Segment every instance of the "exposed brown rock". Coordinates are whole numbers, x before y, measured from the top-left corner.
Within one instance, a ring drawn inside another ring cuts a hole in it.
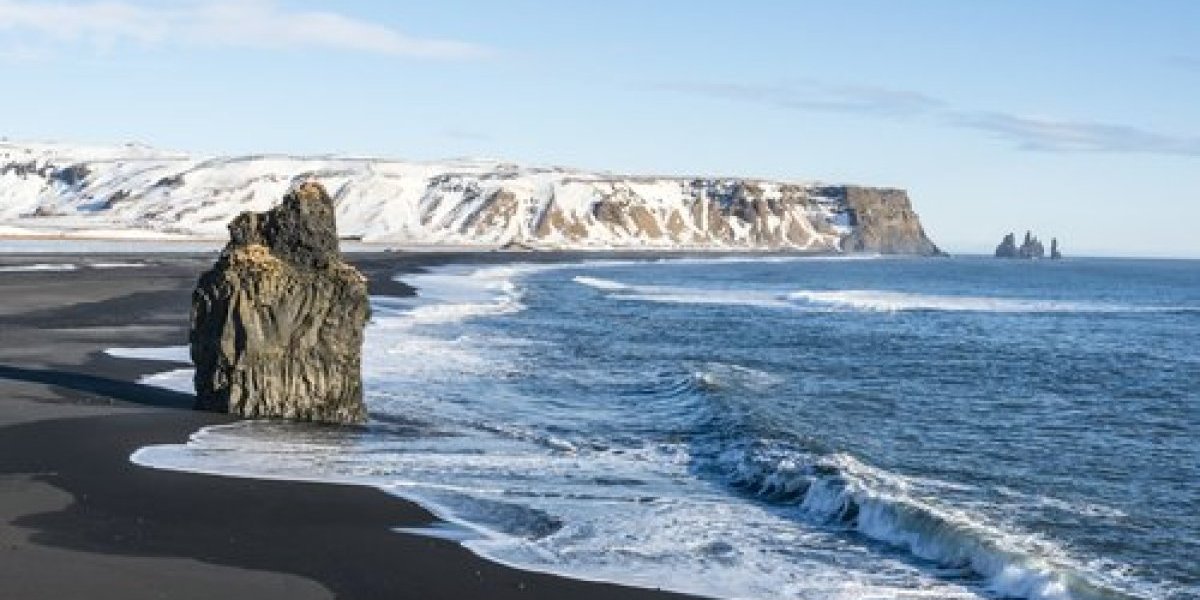
[[[487,203],[471,220],[468,224],[473,226],[477,233],[482,233],[506,226],[517,212],[519,205],[515,195],[510,191],[502,189],[495,192]]]
[[[852,214],[852,225],[856,226],[855,231],[843,240],[843,250],[855,252],[877,252],[887,254],[937,255],[942,253],[927,237],[905,191],[900,189],[845,186],[840,189]]]

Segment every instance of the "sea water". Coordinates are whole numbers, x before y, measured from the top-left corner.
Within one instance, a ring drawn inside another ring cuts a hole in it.
[[[186,444],[142,448],[133,459],[147,466],[241,476],[289,478],[373,485],[422,503],[460,527],[448,534],[485,557],[533,570],[734,598],[1198,598],[1200,588],[1200,262],[1135,260],[1004,261],[976,258],[951,259],[750,257],[449,267],[400,278],[420,289],[417,299],[375,297],[364,353],[369,426],[348,430],[272,422],[245,422],[203,429]],[[187,372],[172,372],[149,382],[170,386]]]

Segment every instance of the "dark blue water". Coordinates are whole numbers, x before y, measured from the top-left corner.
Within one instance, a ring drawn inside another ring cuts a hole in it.
[[[461,267],[414,278],[424,297],[417,303],[380,298],[368,337],[367,388],[375,423],[368,432],[350,435],[255,423],[207,430],[186,447],[145,450],[138,460],[162,466],[241,474],[268,474],[371,483],[424,502],[476,530],[467,544],[486,556],[532,568],[731,597],[865,597],[1200,598],[1200,281],[1200,261],[1082,260],[1021,262],[957,258],[848,260],[687,260],[516,267]],[[238,463],[233,457],[249,448],[274,460]]]

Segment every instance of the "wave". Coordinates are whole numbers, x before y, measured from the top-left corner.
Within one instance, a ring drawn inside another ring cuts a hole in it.
[[[674,257],[654,259],[650,262],[658,263],[679,264],[723,264],[764,263],[769,264],[799,262],[843,261],[853,261],[876,260],[887,258],[883,255],[874,253],[866,253],[862,254],[798,254],[776,255],[723,256],[707,257]]]
[[[1013,532],[983,521],[966,511],[940,506],[915,491],[929,487],[921,480],[911,479],[866,465],[849,455],[840,453],[818,456],[755,441],[732,446],[716,457],[717,466],[731,486],[761,500],[791,507],[798,518],[816,523],[843,527],[949,569],[967,571],[984,578],[990,591],[1002,597],[1017,597],[1041,600],[1143,598],[1120,588],[1131,587],[1118,573],[1097,573],[1073,558],[1064,549],[1035,535]]]
[[[543,270],[547,266],[518,264],[488,267],[471,267],[453,266],[434,269],[429,272],[400,276],[396,278],[419,289],[419,297],[405,299],[380,297],[372,299],[373,306],[383,308],[372,321],[377,326],[392,328],[442,324],[460,322],[475,317],[514,313],[524,310],[525,306],[521,301],[522,293],[516,282],[519,277]]]
[[[775,294],[750,291],[690,288],[666,286],[636,285],[600,278],[585,276],[575,276],[572,281],[608,293],[612,299],[682,304],[756,306],[766,308],[786,308],[792,305]]]
[[[1117,313],[1140,312],[1171,312],[1200,310],[1199,307],[1144,306],[1056,300],[957,295],[937,295],[881,290],[801,290],[788,293],[785,298],[801,305],[821,306],[863,311],[884,312],[922,311],[937,312],[1041,313]]]
[[[630,285],[615,281],[601,278],[586,276],[577,276],[573,278],[574,282],[603,291],[624,291],[630,289]]]
[[[149,263],[139,262],[96,262],[88,264],[89,267],[95,269],[111,269],[134,268],[140,268],[149,266]]]
[[[730,388],[756,392],[761,392],[784,382],[783,378],[765,371],[731,363],[713,362],[708,362],[701,365],[694,371],[693,378],[697,387],[706,390],[721,390]]]
[[[67,271],[73,271],[78,269],[78,265],[67,263],[36,263],[38,264],[16,265],[10,265],[0,266],[0,272],[44,272]]]
[[[612,299],[682,304],[747,306],[766,308],[784,308],[803,311],[826,312],[961,312],[1006,313],[1183,313],[1200,312],[1200,306],[1168,306],[1134,305],[1040,299],[958,295],[937,295],[885,290],[798,290],[787,292],[693,288],[629,284],[617,281],[586,276],[576,276],[574,282],[608,293]]]

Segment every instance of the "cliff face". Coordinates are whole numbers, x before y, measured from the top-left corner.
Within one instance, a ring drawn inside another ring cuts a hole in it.
[[[356,423],[365,420],[366,412],[362,402],[361,347],[369,309],[365,277],[339,258],[332,200],[320,185],[306,182],[287,195],[278,207],[266,213],[242,213],[229,226],[231,240],[211,271],[203,274],[193,295],[190,339],[191,355],[196,367],[195,383],[198,409],[232,413],[246,417],[271,417],[339,423]]]
[[[849,208],[853,230],[845,239],[842,246],[845,251],[891,254],[936,255],[943,254],[926,235],[905,190],[848,186],[842,188],[846,204]]]
[[[406,244],[439,244],[580,249],[735,249],[934,254],[938,249],[926,236],[908,198],[902,190],[740,178],[692,178],[629,176],[561,168],[522,167],[499,161],[467,160],[425,163],[357,158],[266,156],[196,158],[139,147],[79,148],[0,143],[0,224],[40,231],[131,229],[158,234],[212,237],[224,236],[224,224],[245,210],[266,211],[295,181],[318,176],[330,189],[341,234],[371,242]]]

